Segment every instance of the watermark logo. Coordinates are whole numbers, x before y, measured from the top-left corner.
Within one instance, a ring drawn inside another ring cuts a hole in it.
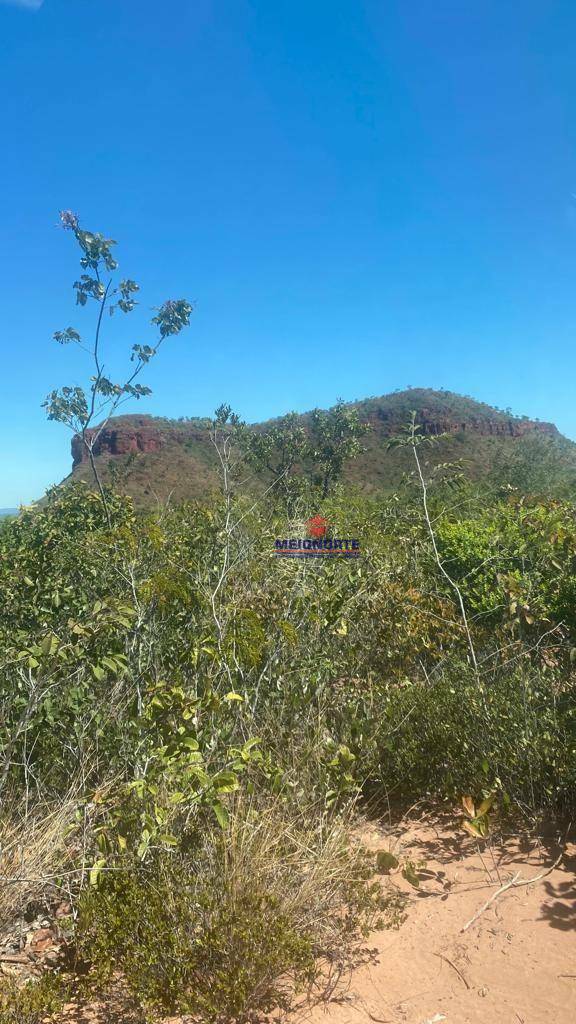
[[[274,556],[279,558],[302,559],[319,559],[336,558],[355,559],[361,556],[360,541],[356,538],[343,538],[330,535],[328,520],[324,516],[316,515],[306,521],[306,527],[307,537],[277,538],[274,543]]]
[[[326,536],[328,528],[328,521],[324,516],[317,515],[307,520],[306,524],[308,535],[313,538],[322,538]]]

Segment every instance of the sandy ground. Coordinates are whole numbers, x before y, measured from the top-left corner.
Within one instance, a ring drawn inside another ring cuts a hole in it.
[[[367,846],[392,850],[400,859],[426,860],[419,891],[413,888],[400,876],[392,876],[392,882],[411,894],[406,919],[399,930],[376,933],[370,941],[376,950],[374,961],[354,971],[346,991],[326,1006],[301,1011],[301,1020],[309,1024],[360,1024],[364,1021],[379,1024],[488,1024],[575,1024],[576,1012],[576,845],[566,842],[564,856],[557,868],[535,883],[506,890],[465,932],[461,930],[497,889],[519,873],[518,881],[530,879],[550,867],[561,850],[554,838],[504,836],[480,854],[476,841],[460,834],[453,817],[401,824],[397,833],[385,837],[375,829],[366,836]]]

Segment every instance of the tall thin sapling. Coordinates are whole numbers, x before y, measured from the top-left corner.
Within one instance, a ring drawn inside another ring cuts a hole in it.
[[[96,303],[97,312],[93,338],[89,344],[84,344],[80,333],[71,326],[54,333],[54,339],[61,344],[75,343],[90,355],[93,368],[87,387],[65,386],[50,393],[43,404],[49,419],[64,423],[81,438],[102,502],[108,525],[111,526],[110,509],[95,460],[96,447],[102,432],[121,404],[131,398],[139,399],[151,394],[151,389],[135,382],[148,362],[155,356],[166,337],[177,334],[188,325],[193,307],[186,299],[168,300],[155,310],[156,314],[150,322],[158,328],[159,336],[154,345],[132,344],[130,360],[135,366],[122,383],[113,382],[106,376],[102,353],[102,336],[105,311],[112,315],[117,309],[126,314],[131,313],[137,304],[134,297],[140,287],[131,278],[121,279],[116,285],[112,276],[119,266],[112,253],[113,240],[81,228],[78,216],[71,211],[61,211],[60,218],[63,228],[73,233],[82,253],[80,264],[84,272],[74,283],[77,305],[84,306],[91,300]],[[101,418],[98,427],[93,424]]]

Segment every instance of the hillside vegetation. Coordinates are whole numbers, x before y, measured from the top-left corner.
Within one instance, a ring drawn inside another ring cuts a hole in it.
[[[436,462],[460,463],[461,472],[469,479],[494,484],[509,482],[544,492],[569,493],[576,485],[576,446],[551,425],[516,416],[454,393],[415,388],[348,404],[345,408],[355,412],[361,422],[369,425],[360,453],[345,465],[343,478],[367,493],[390,492],[401,484],[404,474],[413,467],[403,451],[389,451],[388,442],[409,420],[414,409],[423,432],[439,436],[435,454]],[[110,418],[95,447],[96,460],[102,479],[134,498],[137,507],[149,507],[159,502],[193,500],[218,491],[218,464],[210,434],[210,421],[198,418],[176,420],[142,415]],[[75,460],[71,479],[92,480],[91,469],[78,440],[73,445]],[[251,426],[253,432],[265,434],[280,427],[287,417]],[[303,430],[310,431],[311,413],[293,417]],[[257,490],[262,479],[256,478],[251,485]]]
[[[129,498],[108,494],[111,527],[106,522],[101,498],[81,483],[52,493],[43,508],[24,512],[1,529],[2,726],[3,870],[14,882],[0,903],[5,926],[40,900],[49,915],[64,897],[76,915],[59,922],[69,958],[90,966],[90,986],[105,993],[117,967],[145,1013],[192,1011],[207,1020],[249,1019],[256,1009],[272,1009],[329,970],[343,970],[369,925],[398,922],[397,898],[371,880],[377,865],[353,841],[351,812],[423,800],[452,801],[468,794],[504,816],[564,815],[574,810],[576,787],[576,712],[572,656],[576,631],[576,507],[569,502],[512,493],[496,496],[440,483],[431,487],[427,504],[441,565],[462,593],[466,616],[463,620],[456,589],[440,571],[416,484],[389,498],[366,499],[343,487],[322,501],[311,491],[288,513],[282,499],[255,502],[240,491],[203,502],[137,515]],[[322,512],[335,535],[360,538],[360,561],[280,562],[273,557],[275,537],[301,536],[308,509]]]

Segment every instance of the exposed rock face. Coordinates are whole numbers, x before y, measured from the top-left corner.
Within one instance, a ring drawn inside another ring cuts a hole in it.
[[[138,424],[113,421],[100,434],[94,448],[94,455],[108,457],[124,456],[133,453],[147,453],[154,452],[176,445],[189,445],[195,442],[207,442],[207,432],[191,424],[184,424],[174,428],[156,425],[152,418],[146,423],[146,416],[138,417]],[[552,437],[559,437],[559,432],[553,424],[509,417],[470,416],[460,421],[439,416],[438,412],[422,408],[417,411],[417,419],[423,433],[429,435],[462,433],[502,437],[521,437],[530,432],[535,432]],[[380,406],[376,413],[366,417],[371,421],[375,434],[387,437],[398,433],[404,425],[392,411]],[[80,436],[76,435],[72,441],[73,470],[87,460],[87,453]]]
[[[183,444],[191,441],[205,439],[206,434],[196,428],[174,430],[159,428],[155,426],[120,426],[110,425],[101,432],[94,446],[94,455],[115,457],[136,453],[144,453],[155,452],[174,444]],[[87,451],[79,435],[74,435],[71,446],[74,469],[88,459]],[[97,433],[96,429],[87,433],[89,437]]]
[[[515,456],[516,447],[524,436],[549,441],[555,455],[550,466],[559,479],[576,479],[576,444],[563,437],[553,424],[513,416],[504,411],[456,393],[423,388],[411,388],[386,395],[369,397],[349,404],[357,410],[361,422],[369,422],[372,429],[365,435],[363,453],[345,467],[345,480],[372,493],[394,491],[402,482],[406,469],[405,453],[387,455],[388,439],[404,434],[414,409],[421,430],[427,435],[445,435],[437,446],[438,460],[462,459],[466,475],[473,480],[482,480],[501,464],[501,473]],[[143,414],[129,414],[110,419],[102,430],[93,427],[94,450],[104,482],[111,482],[134,499],[136,507],[148,508],[159,500],[175,502],[202,500],[219,489],[218,460],[211,439],[211,420],[205,417],[171,419]],[[81,438],[77,436],[72,441],[73,477],[92,483],[88,457]],[[548,445],[534,444],[528,454],[538,464],[546,460]],[[279,425],[279,419],[251,425],[255,431],[267,431]],[[301,415],[300,422],[304,429],[310,428],[310,412]],[[255,493],[263,481],[254,479]]]
[[[528,433],[535,432],[558,438],[559,433],[555,425],[546,422],[534,421],[527,419],[470,417],[463,421],[439,418],[437,414],[421,408],[417,413],[417,421],[423,434],[428,435],[470,433],[485,436],[512,437],[521,437]],[[376,420],[383,435],[393,434],[402,426],[394,415],[385,409],[379,409]]]

